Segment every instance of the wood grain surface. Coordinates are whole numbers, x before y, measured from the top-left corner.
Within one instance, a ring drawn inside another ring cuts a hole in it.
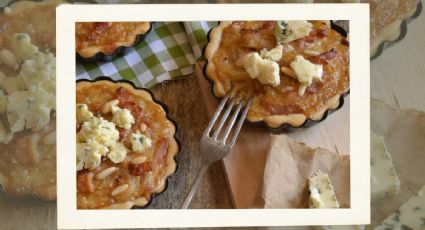
[[[424,43],[425,37],[425,14],[422,14],[419,18],[409,24],[409,30],[406,38],[395,45],[385,50],[383,54],[371,63],[371,93],[372,97],[380,99],[392,105],[398,105],[402,108],[413,108],[425,110],[425,47]],[[165,102],[169,107],[171,114],[179,124],[180,132],[178,136],[182,143],[182,153],[178,156],[179,168],[177,172],[170,180],[169,188],[154,201],[151,207],[158,208],[176,208],[182,200],[184,195],[194,178],[196,171],[200,164],[198,148],[200,135],[208,120],[200,94],[196,78],[193,77],[166,83],[156,87],[153,91],[157,97]],[[56,229],[56,203],[43,203],[32,200],[17,200],[0,193],[0,229],[10,230],[19,229]],[[199,190],[191,204],[191,208],[232,208],[231,198],[225,181],[223,169],[220,163],[216,163],[209,169]],[[178,1],[182,2],[195,2],[193,1]],[[212,2],[210,1],[195,1],[199,2]],[[255,228],[242,228],[246,229],[257,229]]]

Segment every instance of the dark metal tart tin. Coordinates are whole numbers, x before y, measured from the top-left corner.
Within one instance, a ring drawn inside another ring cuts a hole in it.
[[[114,50],[111,54],[106,54],[102,52],[98,52],[93,56],[88,58],[84,57],[82,57],[77,51],[76,53],[76,57],[78,61],[86,63],[105,62],[109,62],[113,60],[119,56],[122,56],[126,54],[130,48],[134,47],[140,44],[152,30],[153,24],[154,23],[150,22],[150,26],[148,30],[145,33],[137,35],[134,43],[130,46],[120,46]]]
[[[153,102],[161,106],[164,110],[166,114],[166,119],[172,122],[175,128],[174,140],[175,139],[176,140],[178,147],[178,151],[174,157],[174,160],[176,164],[176,167],[174,172],[166,178],[164,189],[160,192],[151,194],[151,196],[147,204],[143,206],[133,206],[132,209],[149,208],[150,205],[154,199],[156,197],[163,193],[168,188],[169,182],[169,178],[174,175],[175,175],[179,167],[179,165],[177,159],[177,155],[180,154],[182,148],[181,147],[181,143],[177,137],[179,130],[178,126],[174,119],[172,119],[169,115],[169,110],[167,106],[162,102],[156,99],[154,95],[150,90],[146,88],[138,87],[134,84],[134,82],[127,80],[114,80],[109,77],[104,76],[100,76],[92,80],[84,79],[77,80],[76,83],[83,82],[91,82],[93,83],[99,81],[108,81],[114,83],[125,83],[131,85],[134,89],[138,90],[142,90],[148,92],[152,98]]]
[[[419,1],[415,12],[411,17],[407,18],[401,22],[400,29],[400,35],[395,40],[389,41],[383,41],[378,47],[376,53],[371,57],[371,61],[372,60],[380,56],[386,48],[390,47],[394,45],[398,42],[402,40],[406,35],[408,30],[408,23],[409,23],[416,18],[422,13],[422,7],[423,9],[422,1]]]
[[[290,124],[285,123],[278,127],[271,127],[264,121],[252,122],[246,119],[248,125],[255,127],[265,127],[269,131],[273,133],[286,133],[293,132],[302,128],[307,128],[326,119],[328,115],[342,107],[344,103],[344,97],[349,94],[349,91],[340,96],[339,101],[339,105],[334,109],[329,109],[324,112],[322,117],[318,120],[314,120],[307,118],[304,123],[299,126],[294,126]],[[214,81],[208,77],[206,72],[206,68],[208,64],[208,60],[206,60],[205,55],[203,57],[206,62],[203,67],[203,74],[205,78],[210,84],[210,92],[218,101],[222,99],[214,94]],[[331,28],[341,34],[342,36],[347,37],[347,33],[344,28],[343,28],[331,21]],[[207,45],[205,45],[203,49],[203,53],[205,53],[205,50],[210,41],[210,34],[213,28],[207,34],[208,41]]]

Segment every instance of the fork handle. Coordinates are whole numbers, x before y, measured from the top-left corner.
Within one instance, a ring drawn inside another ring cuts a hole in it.
[[[192,185],[191,186],[189,191],[185,198],[185,199],[181,206],[181,209],[187,209],[193,197],[196,192],[199,185],[203,178],[203,177],[209,166],[210,165],[206,163],[202,163],[201,167],[198,172],[196,177]]]

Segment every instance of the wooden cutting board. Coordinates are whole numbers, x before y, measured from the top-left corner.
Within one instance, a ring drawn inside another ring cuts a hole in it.
[[[227,180],[235,208],[249,208],[251,205],[260,186],[262,178],[271,134],[264,127],[251,127],[245,124],[231,153],[222,161],[224,166]],[[346,96],[344,106],[339,110],[333,113],[324,121],[309,128],[300,129],[290,133],[280,134],[278,135],[288,135],[298,141],[303,142],[312,147],[320,147],[339,152],[341,154],[349,154],[349,123],[349,96]],[[218,100],[212,95],[210,88],[210,84],[203,75],[202,69],[204,62],[199,62],[196,66],[197,77],[203,99],[208,114],[211,118],[218,104]]]

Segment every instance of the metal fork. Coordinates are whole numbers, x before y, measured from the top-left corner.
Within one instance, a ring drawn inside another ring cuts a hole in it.
[[[223,98],[215,112],[208,126],[203,134],[200,142],[201,166],[195,179],[184,201],[181,206],[182,209],[187,209],[206,171],[211,164],[223,158],[230,153],[245,119],[248,111],[252,103],[253,98],[242,96],[242,98],[239,102],[239,97],[235,96],[231,97],[230,93]],[[230,97],[231,99],[218,124],[212,135],[210,133],[213,127]],[[219,136],[226,121],[234,107],[236,107],[220,140]],[[241,110],[242,112],[237,123],[232,136],[229,142],[226,142],[229,136]]]

